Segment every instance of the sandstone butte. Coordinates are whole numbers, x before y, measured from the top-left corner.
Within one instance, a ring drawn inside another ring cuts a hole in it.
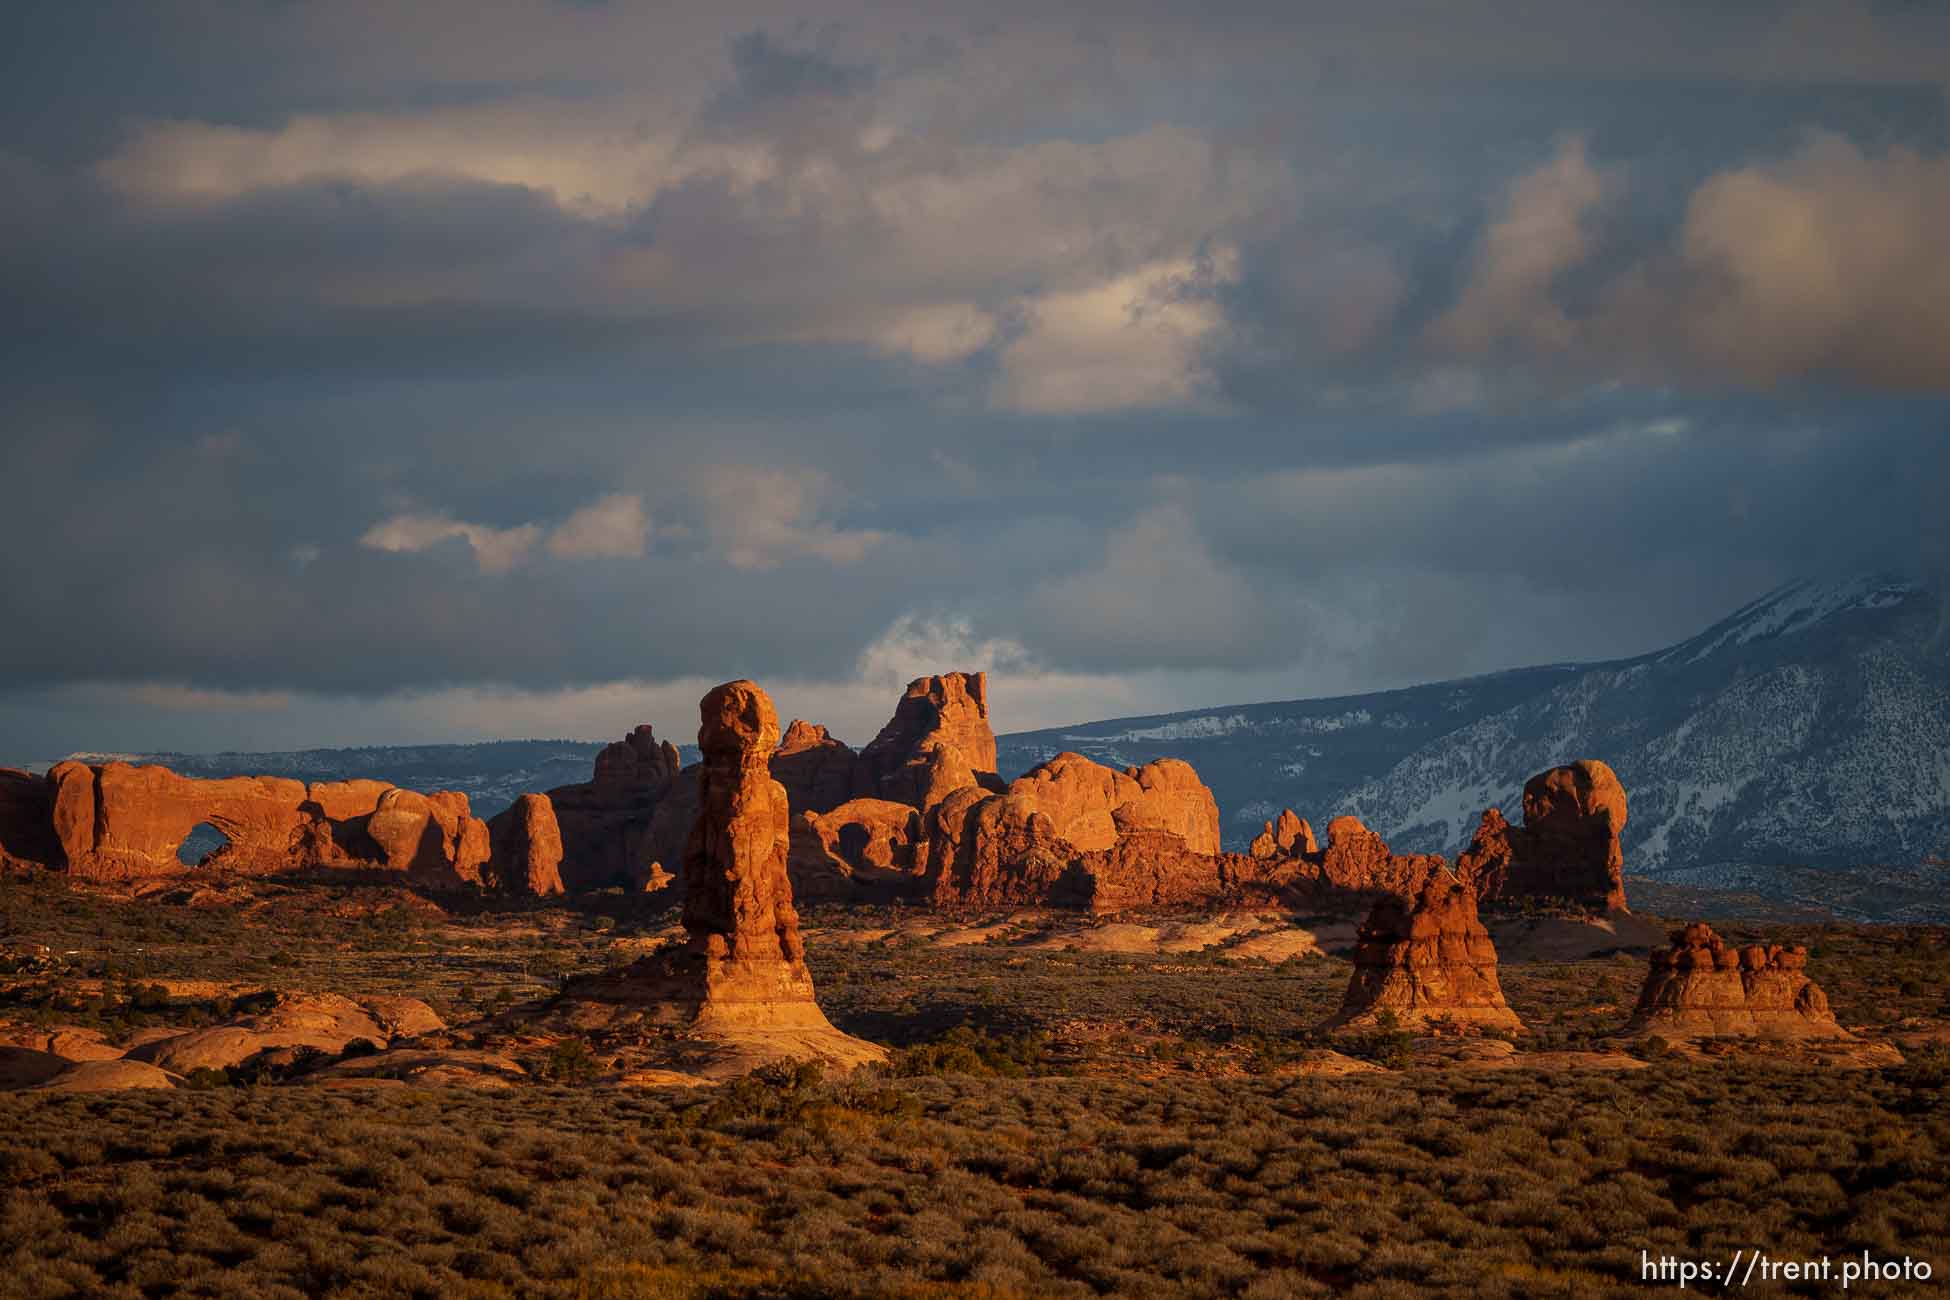
[[[1523,825],[1515,828],[1495,807],[1485,811],[1472,843],[1458,859],[1458,872],[1476,883],[1479,898],[1487,900],[1516,895],[1561,897],[1584,906],[1609,911],[1626,909],[1620,836],[1627,821],[1627,796],[1613,769],[1599,760],[1583,760],[1533,776],[1525,785],[1522,799]]]
[[[1776,1039],[1851,1038],[1835,1019],[1823,991],[1806,975],[1807,951],[1802,946],[1729,946],[1708,924],[1696,923],[1671,933],[1671,947],[1655,952],[1637,1006],[1623,1033],[1628,1036],[1685,1040],[1714,1037],[1747,1037]]]
[[[1504,999],[1497,976],[1497,954],[1489,935],[1479,918],[1474,892],[1469,885],[1446,870],[1434,873],[1423,883],[1413,902],[1392,894],[1376,904],[1359,930],[1352,974],[1340,1011],[1321,1027],[1331,1031],[1376,1027],[1386,1011],[1402,1026],[1410,1029],[1441,1019],[1483,1028],[1520,1030],[1524,1027]]]
[[[681,1045],[671,1065],[680,1073],[715,1075],[741,1072],[764,1060],[792,1057],[846,1067],[885,1058],[883,1049],[835,1030],[816,1004],[786,864],[789,836],[789,796],[767,767],[780,738],[776,712],[767,694],[751,681],[739,680],[712,689],[701,701],[696,816],[683,852],[685,941],[652,953],[623,969],[570,981],[548,1012],[578,1029],[616,1031],[638,1027],[679,1032]]]

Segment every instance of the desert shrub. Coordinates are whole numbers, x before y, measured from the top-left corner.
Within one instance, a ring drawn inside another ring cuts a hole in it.
[[[1048,1042],[1044,1034],[992,1035],[983,1030],[960,1026],[931,1042],[919,1044],[896,1052],[891,1069],[896,1077],[949,1074],[1019,1078],[1045,1064]]]
[[[574,1085],[587,1083],[598,1074],[599,1065],[588,1044],[580,1039],[565,1039],[555,1044],[531,1065],[531,1074],[545,1082]]]

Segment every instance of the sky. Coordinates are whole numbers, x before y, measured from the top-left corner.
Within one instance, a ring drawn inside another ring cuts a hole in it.
[[[613,738],[643,720],[683,739],[710,684],[745,675],[855,744],[870,738],[911,676],[988,669],[997,729],[1379,689],[1527,664],[1633,655],[1681,639],[1782,581],[1887,568],[1934,582],[1950,557],[1950,256],[1950,7],[1932,3],[1580,3],[1573,0],[987,4],[196,0],[26,4],[16,6],[0,118],[0,761],[87,751],[262,749],[523,737]]]

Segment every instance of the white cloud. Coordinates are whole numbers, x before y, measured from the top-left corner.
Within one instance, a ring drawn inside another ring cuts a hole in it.
[[[229,201],[255,190],[321,180],[387,184],[427,175],[528,187],[549,194],[563,207],[593,215],[615,215],[645,201],[660,189],[704,170],[749,184],[771,171],[765,149],[681,144],[681,126],[624,101],[573,103],[525,99],[499,103],[392,113],[305,114],[270,128],[246,128],[189,120],[148,121],[137,125],[122,148],[99,166],[101,176],[122,192],[152,201],[202,203]]]
[[[1037,671],[1026,648],[1010,638],[978,637],[968,617],[928,617],[910,612],[899,617],[877,638],[863,650],[857,662],[856,677],[863,685],[897,690],[917,677],[955,670],[1033,672]]]
[[[992,315],[972,305],[951,303],[917,308],[901,312],[873,331],[872,342],[883,351],[904,354],[929,364],[943,364],[962,361],[990,344],[997,334],[997,323]]]
[[[549,535],[546,545],[550,553],[564,558],[619,557],[641,556],[646,548],[650,527],[641,496],[614,493],[576,511]]]
[[[1237,256],[1228,249],[1209,259],[1186,258],[1157,262],[1081,289],[1046,293],[1027,302],[1028,327],[1002,350],[1002,370],[993,395],[1000,405],[1027,411],[1057,413],[1183,405],[1200,398],[1209,379],[1204,360],[1204,344],[1223,324],[1223,315],[1211,295],[1216,286],[1237,277]]]
[[[364,533],[359,542],[368,548],[395,553],[419,552],[455,538],[464,539],[472,550],[481,573],[504,573],[523,561],[543,531],[533,524],[501,529],[459,521],[443,515],[400,514],[376,524]]]
[[[573,512],[563,523],[549,531],[536,522],[502,529],[468,522],[437,513],[400,513],[371,526],[360,538],[361,546],[393,553],[415,553],[458,538],[465,541],[472,551],[481,573],[502,574],[527,561],[538,542],[553,556],[566,559],[641,556],[645,551],[652,529],[640,495],[612,493]]]
[[[711,466],[701,477],[699,493],[709,507],[708,530],[732,567],[748,570],[768,570],[795,556],[812,556],[840,566],[854,565],[889,538],[883,531],[843,529],[820,518],[823,504],[833,495],[833,483],[823,472],[812,469],[787,470],[733,465]]]

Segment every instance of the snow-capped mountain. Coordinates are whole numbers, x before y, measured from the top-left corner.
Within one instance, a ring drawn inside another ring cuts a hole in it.
[[[1220,800],[1228,846],[1241,845],[1277,808],[1289,805],[1316,821],[1354,811],[1403,849],[1453,853],[1466,843],[1483,808],[1496,804],[1516,816],[1520,785],[1529,774],[1579,757],[1598,757],[1613,765],[1630,794],[1631,812],[1624,839],[1628,873],[1702,885],[1779,881],[1783,891],[1807,892],[1809,879],[1842,868],[1931,874],[1925,860],[1950,856],[1950,629],[1940,597],[1918,585],[1887,577],[1781,587],[1685,642],[1639,658],[1588,665],[1561,665],[1362,697],[1217,709],[1165,717],[1117,720],[1001,738],[1004,765],[1013,772],[1066,747],[1123,765],[1169,754],[1195,763]]]

